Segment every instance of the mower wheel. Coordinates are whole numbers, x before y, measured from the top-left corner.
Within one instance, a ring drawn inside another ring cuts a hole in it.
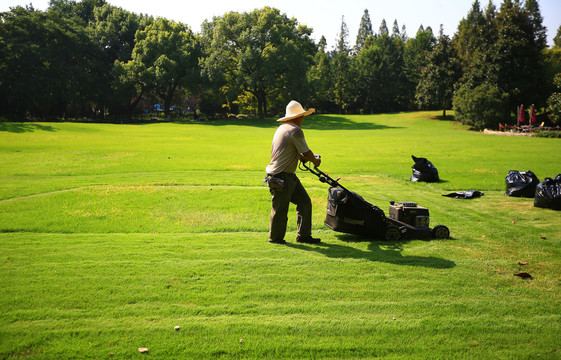
[[[400,239],[401,235],[401,233],[398,227],[393,225],[391,225],[387,227],[385,234],[385,240],[390,241],[397,241]]]
[[[434,227],[432,231],[432,234],[435,239],[445,239],[449,238],[450,232],[448,228],[446,226],[442,225],[438,225]]]

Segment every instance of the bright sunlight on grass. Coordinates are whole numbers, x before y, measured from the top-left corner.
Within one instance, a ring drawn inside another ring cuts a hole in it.
[[[56,123],[0,124],[0,308],[0,359],[136,359],[360,359],[381,357],[391,359],[523,359],[527,358],[556,359],[561,358],[561,212],[533,207],[533,199],[506,197],[504,179],[509,170],[532,170],[541,180],[561,173],[560,139],[494,136],[470,131],[456,122],[438,120],[436,111],[367,116],[314,115],[303,125],[310,148],[322,155],[322,170],[341,179],[342,184],[388,212],[389,201],[412,201],[430,209],[431,225],[442,224],[451,228],[450,240],[385,242],[336,233],[323,226],[328,188],[310,173],[298,172],[314,203],[314,233],[323,239],[320,245],[298,244],[294,242],[296,223],[294,208],[289,215],[288,246],[267,243],[270,196],[262,181],[276,124],[275,119],[128,125]],[[412,155],[429,158],[438,169],[441,183],[410,183]],[[450,199],[441,195],[461,190],[480,190],[486,195],[474,200]],[[525,279],[513,275],[525,271],[533,277]]]

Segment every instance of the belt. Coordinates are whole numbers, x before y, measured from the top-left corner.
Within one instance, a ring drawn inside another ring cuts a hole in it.
[[[285,172],[279,172],[281,173],[273,174],[267,174],[268,176],[277,177],[296,176],[296,174],[295,173]]]

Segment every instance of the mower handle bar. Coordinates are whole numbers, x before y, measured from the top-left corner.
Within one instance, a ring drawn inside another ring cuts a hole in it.
[[[349,190],[339,184],[338,179],[336,180],[332,178],[327,174],[320,170],[318,167],[314,166],[313,169],[305,163],[307,162],[302,160],[299,164],[299,166],[300,170],[307,171],[308,171],[317,176],[322,183],[326,183],[333,187],[339,187],[347,191]]]

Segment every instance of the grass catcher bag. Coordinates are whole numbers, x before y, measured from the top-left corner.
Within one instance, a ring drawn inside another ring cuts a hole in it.
[[[534,202],[535,207],[547,208],[555,210],[561,210],[561,174],[558,174],[554,179],[550,178],[546,178],[543,182],[539,183],[536,187]]]
[[[374,237],[383,238],[386,228],[386,221],[384,212],[379,208],[371,204],[354,192],[343,189],[339,187],[330,187],[328,197],[326,218],[324,224],[335,231],[352,234]]]
[[[430,161],[425,158],[419,158],[412,156],[413,161],[416,163],[412,166],[413,172],[410,179],[411,182],[439,182],[439,178],[438,171]]]
[[[536,191],[536,187],[540,181],[537,177],[532,171],[528,171],[522,172],[514,170],[510,170],[508,174],[505,179],[506,187],[506,191],[505,195],[509,196],[520,197],[524,197],[533,198]]]

